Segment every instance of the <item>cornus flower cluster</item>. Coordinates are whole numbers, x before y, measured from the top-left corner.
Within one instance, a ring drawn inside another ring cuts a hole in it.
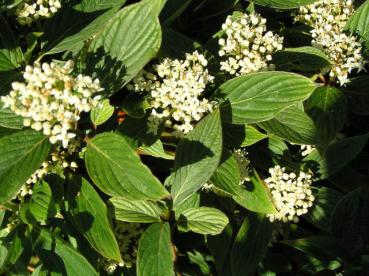
[[[75,131],[82,112],[89,112],[93,107],[97,105],[99,96],[92,98],[93,94],[101,90],[99,79],[93,80],[88,76],[78,75],[76,78],[71,75],[74,63],[70,61],[63,65],[43,63],[42,66],[37,63],[33,67],[27,66],[24,75],[25,83],[16,82],[12,83],[12,90],[8,96],[1,97],[5,108],[8,107],[15,113],[24,118],[24,126],[29,127],[37,131],[41,131],[48,136],[51,143],[61,142],[66,149],[70,141],[76,137]]]
[[[355,36],[344,33],[344,28],[350,17],[354,12],[352,1],[348,0],[322,0],[310,5],[300,8],[299,13],[296,17],[296,20],[300,21],[314,28],[311,32],[313,38],[312,45],[324,51],[329,57],[333,64],[329,74],[331,78],[337,78],[339,82],[342,86],[349,82],[348,75],[352,70],[356,69],[360,70],[364,69],[365,63],[361,53],[363,49]]]
[[[29,25],[36,20],[40,18],[49,18],[58,11],[61,7],[61,2],[58,0],[26,0],[21,3],[16,9],[15,13],[17,17],[18,22],[22,25]]]
[[[225,71],[232,75],[239,75],[246,74],[262,70],[266,70],[274,68],[267,64],[272,60],[272,54],[277,51],[282,49],[283,38],[276,35],[270,31],[266,31],[266,20],[257,14],[244,14],[241,16],[229,16],[221,27],[224,32],[224,36],[219,39],[220,50],[219,55],[227,59],[221,62],[221,70]]]
[[[204,56],[195,51],[191,54],[187,53],[184,60],[172,59],[166,58],[159,64],[153,66],[153,72],[149,72],[144,70],[135,78],[131,84],[127,86],[129,90],[140,92],[149,92],[148,100],[152,109],[148,124],[149,132],[157,134],[159,126],[163,120],[167,127],[173,127],[179,133],[187,133],[193,129],[193,123],[198,121],[203,117],[205,113],[212,111],[213,106],[203,95],[206,86],[214,80],[206,68],[207,62]]]
[[[313,205],[314,197],[312,194],[311,186],[312,182],[312,175],[307,173],[301,172],[297,174],[293,172],[287,173],[285,168],[281,168],[280,166],[276,166],[269,169],[270,177],[265,180],[265,182],[269,188],[272,198],[272,200],[277,210],[277,214],[271,214],[267,215],[271,222],[278,221],[287,222],[292,221],[296,223],[299,221],[298,217],[307,213],[309,208]]]

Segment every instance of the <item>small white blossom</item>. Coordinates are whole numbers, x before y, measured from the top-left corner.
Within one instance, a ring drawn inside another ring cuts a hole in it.
[[[269,188],[273,202],[276,208],[277,212],[276,214],[268,214],[267,216],[271,222],[280,221],[286,223],[290,221],[297,222],[299,221],[298,217],[307,213],[309,208],[312,207],[314,199],[311,188],[312,180],[312,175],[304,172],[294,173],[295,172],[287,173],[285,168],[281,168],[280,166],[276,166],[269,169],[270,177],[265,180],[265,182]]]
[[[315,147],[311,145],[302,145],[300,146],[301,148],[301,156],[303,157],[307,156],[316,149],[315,148]]]
[[[149,103],[152,108],[151,115],[148,122],[149,133],[157,134],[160,123],[164,121],[166,126],[174,128],[179,133],[189,133],[193,128],[193,123],[198,121],[208,112],[212,112],[213,106],[206,98],[202,98],[206,86],[214,80],[206,68],[207,62],[204,56],[195,51],[191,54],[187,53],[184,60],[172,59],[166,58],[159,64],[153,66],[153,72],[149,72],[144,70],[139,73],[127,87],[130,90],[138,92],[150,92],[147,96]]]
[[[354,35],[346,34],[344,28],[349,19],[354,12],[352,1],[348,0],[325,0],[318,1],[310,5],[300,7],[299,12],[295,19],[312,27],[311,33],[313,38],[312,43],[313,46],[320,49],[325,52],[333,63],[333,65],[328,75],[333,79],[337,79],[341,86],[346,85],[349,81],[348,76],[355,68],[359,71],[364,70],[365,62],[362,53],[362,47],[358,40]]]
[[[46,18],[52,17],[61,7],[61,2],[58,0],[26,0],[16,7],[15,14],[17,17],[17,21],[22,25],[29,25],[37,19]]]
[[[228,16],[225,22],[222,26],[224,33],[223,37],[219,39],[219,43],[220,47],[219,56],[223,57],[226,59],[220,63],[222,70],[227,72],[231,75],[241,75],[259,71],[273,69],[268,64],[272,59],[272,54],[277,51],[283,49],[283,37],[280,37],[272,32],[266,30],[266,19],[262,18],[259,14],[244,14],[241,16]]]
[[[13,112],[24,118],[24,126],[40,131],[47,135],[52,144],[59,142],[67,149],[69,142],[76,137],[75,131],[82,112],[89,112],[93,107],[97,105],[98,97],[93,98],[90,96],[101,90],[98,78],[94,81],[88,76],[79,75],[75,77],[71,75],[74,64],[72,61],[68,61],[64,66],[54,63],[43,63],[42,65],[35,63],[34,67],[27,66],[23,75],[25,82],[22,83],[18,82],[12,82],[12,90],[9,95],[1,97],[5,108],[9,107]]]

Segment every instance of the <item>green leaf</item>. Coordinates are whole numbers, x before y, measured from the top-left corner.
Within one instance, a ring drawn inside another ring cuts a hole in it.
[[[41,55],[50,55],[70,50],[76,48],[82,48],[85,41],[91,38],[99,32],[100,32],[107,22],[111,20],[117,12],[119,8],[113,8],[105,12],[98,12],[87,14],[68,7],[64,8],[48,21],[45,25],[43,39],[45,40]]]
[[[115,14],[103,27],[99,33],[97,33],[91,44],[90,50],[91,54],[87,61],[87,65],[90,71],[97,72],[97,75],[102,82],[107,94],[112,94],[129,82],[158,52],[161,42],[161,28],[157,17],[150,2],[141,2],[126,7]]]
[[[241,174],[239,165],[235,155],[227,153],[223,156],[224,160],[218,168],[212,177],[211,180],[214,185],[229,194],[241,206],[251,211],[262,213],[270,214],[276,211],[266,188],[262,182],[255,175],[251,177],[252,183],[248,183],[245,185],[240,185],[241,181]]]
[[[23,54],[20,48],[18,46],[17,48],[11,49],[0,49],[0,71],[8,71],[19,68],[20,67],[23,61]]]
[[[173,267],[173,259],[172,246],[170,236],[170,228],[168,223],[156,223],[149,226],[143,234],[139,242],[137,257],[137,276],[171,276],[174,274]]]
[[[241,125],[223,124],[223,139],[225,146],[231,148],[247,147],[252,145],[268,137],[262,133],[255,127],[251,125]]]
[[[229,221],[227,217],[224,213],[219,210],[215,208],[205,207],[200,207],[198,208],[191,208],[183,211],[178,221],[178,226],[180,230],[188,231],[192,231],[196,233],[205,235],[207,234],[212,235],[216,235],[221,233],[227,225]]]
[[[72,275],[97,276],[98,274],[89,262],[75,249],[71,246],[65,243],[65,241],[51,233],[48,230],[39,228],[33,228],[32,237],[34,247],[38,257],[42,260],[44,266],[48,268],[50,272],[51,271],[59,272],[62,275]]]
[[[74,10],[75,9],[79,11],[86,12],[88,13],[97,11],[104,10],[115,7],[116,6],[121,6],[127,1],[125,0],[84,0],[78,4],[74,6]]]
[[[303,217],[315,226],[325,231],[330,232],[330,222],[333,210],[333,209],[342,196],[342,193],[330,188],[324,187],[320,189],[315,195],[315,200],[313,206],[310,208],[308,213]]]
[[[365,75],[351,78],[349,83],[342,89],[348,97],[349,106],[351,111],[356,114],[360,116],[369,116],[369,90],[367,89],[369,84],[369,76]]]
[[[54,199],[52,196],[52,192],[50,188],[48,183],[44,181],[39,181],[34,185],[32,195],[30,200],[26,204],[23,209],[23,218],[26,222],[31,224],[37,222],[45,224],[47,219],[55,216],[57,211],[55,206]],[[22,209],[21,212],[22,215]]]
[[[344,93],[338,89],[333,87],[320,87],[311,95],[307,102],[307,112],[311,117],[320,133],[323,145],[325,146],[336,137],[337,133],[342,129],[346,120],[347,102],[346,97]]]
[[[369,1],[365,1],[365,3],[360,6],[356,11],[355,13],[349,20],[346,24],[345,29],[350,31],[352,33],[358,34],[366,40],[369,40]]]
[[[271,133],[283,139],[293,143],[300,144],[315,145],[320,144],[320,140],[319,133],[312,119],[303,111],[302,111],[295,106],[291,106],[279,113],[271,120],[264,122],[258,124],[263,128],[269,133]]]
[[[109,224],[107,207],[103,201],[90,183],[82,177],[74,176],[69,183],[67,192],[68,214],[70,219],[75,226],[76,230],[82,234],[96,251],[106,258],[115,260],[119,262],[122,261],[119,248],[113,232],[112,231]]]
[[[208,115],[197,124],[194,130],[185,136],[178,144],[176,152],[176,157],[174,163],[174,174],[171,192],[173,196],[173,203],[175,207],[201,188],[204,183],[209,180],[219,164],[222,150],[222,129],[219,111],[215,111]]]
[[[113,210],[115,217],[115,219],[128,222],[147,223],[160,222],[163,211],[156,203],[150,201],[146,201],[140,200],[139,201],[135,200],[134,201],[121,198],[114,197],[109,200],[113,206]]]
[[[369,137],[369,133],[364,135],[354,136],[339,141],[330,145],[327,150],[323,156],[316,150],[315,150],[308,156],[303,161],[309,161],[319,166],[318,175],[320,179],[324,179],[344,168],[348,164],[360,153],[365,146]]]
[[[160,15],[160,20],[164,26],[168,26],[169,25],[177,18],[182,14],[192,1],[193,0],[185,0],[181,1],[173,0],[167,0],[165,5]]]
[[[318,0],[251,0],[251,2],[252,2],[259,5],[268,7],[272,8],[285,9],[293,9],[298,7],[307,5],[315,2]]]
[[[16,129],[22,129],[23,127],[23,121],[22,117],[17,115],[12,111],[10,109],[6,108],[3,107],[3,103],[0,99],[0,126],[5,128]]]
[[[174,160],[174,156],[166,153],[163,147],[163,145],[160,139],[159,138],[156,142],[149,146],[142,146],[138,149],[140,150],[144,153],[154,157],[166,159],[170,160]]]
[[[98,105],[91,110],[90,117],[92,122],[96,125],[100,125],[104,123],[112,116],[114,112],[114,108],[110,103],[108,99],[104,99],[106,100],[101,101]]]
[[[252,275],[258,264],[263,258],[268,248],[268,246],[272,237],[272,225],[265,216],[253,213],[250,213],[246,218],[239,231],[234,242],[231,253],[231,267],[233,276],[239,276]]]
[[[109,133],[104,133],[96,136],[88,142],[87,149],[85,155],[85,161],[88,173],[95,184],[103,191],[107,194],[113,196],[122,197],[128,199],[143,200],[148,199],[157,200],[166,197],[168,193],[160,182],[142,162],[137,154],[127,143],[124,138],[117,134]]]
[[[358,218],[360,215],[360,203],[362,195],[362,189],[358,188],[342,197],[335,207],[332,214],[330,224],[331,233],[345,242],[349,245],[351,243],[347,241],[352,241],[358,233],[360,225],[358,223]],[[354,241],[352,245],[354,248]]]
[[[273,62],[279,70],[284,71],[288,71],[292,70],[314,72],[319,71],[323,68],[330,67],[332,63],[324,52],[314,47],[308,46],[303,47],[293,48],[287,48],[281,51],[276,52],[273,56]]]
[[[210,275],[210,269],[209,265],[203,255],[198,251],[194,250],[194,253],[190,252],[187,252],[187,255],[190,262],[191,263],[198,265],[198,266],[203,274],[204,275]]]
[[[13,198],[27,180],[41,165],[44,160],[48,157],[51,146],[47,138],[40,133],[32,130],[24,130],[11,134],[11,135],[0,138],[0,203],[4,202]]]
[[[265,121],[273,118],[274,116],[288,107],[309,97],[311,93],[315,90],[316,84],[308,78],[296,74],[283,72],[261,72],[246,75],[235,78],[227,82],[220,86],[219,91],[225,97],[226,101],[221,106],[222,118],[223,122],[237,124],[253,123]]]

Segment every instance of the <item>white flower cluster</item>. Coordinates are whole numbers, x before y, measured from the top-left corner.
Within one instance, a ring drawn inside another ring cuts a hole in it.
[[[301,152],[301,156],[304,157],[308,156],[309,154],[315,150],[315,147],[311,145],[302,145],[300,146]]]
[[[113,274],[118,267],[124,267],[131,268],[136,262],[137,253],[138,247],[138,241],[140,237],[144,230],[139,223],[130,223],[114,220],[113,230],[118,243],[123,261],[123,263],[119,263],[113,260],[104,259],[102,262],[105,271],[109,274]]]
[[[356,37],[352,35],[344,33],[344,28],[350,17],[354,12],[354,8],[351,0],[322,0],[300,8],[299,13],[295,19],[308,25],[314,29],[311,32],[313,38],[312,45],[324,51],[333,63],[332,67],[329,74],[331,78],[337,79],[342,87],[349,82],[348,75],[353,69],[364,70],[365,62],[361,54],[362,48]]]
[[[74,65],[74,61],[69,61],[63,65],[53,63],[43,63],[41,67],[40,63],[35,63],[34,67],[27,66],[24,75],[25,83],[15,82],[12,83],[12,90],[9,95],[0,98],[4,103],[4,108],[10,107],[11,110],[24,118],[24,125],[38,131],[42,131],[45,135],[49,136],[49,140],[53,144],[60,141],[65,149],[70,141],[76,137],[75,131],[82,112],[89,112],[93,107],[97,105],[99,97],[92,98],[93,94],[101,90],[99,79],[93,80],[89,76],[79,75],[76,78],[71,75]]]
[[[277,210],[277,214],[271,214],[267,215],[271,222],[277,221],[281,221],[285,223],[292,221],[297,223],[299,220],[297,217],[307,213],[309,208],[312,207],[314,199],[311,188],[312,180],[312,175],[308,173],[300,172],[297,174],[293,172],[289,173],[286,173],[286,169],[279,166],[269,169],[270,177],[265,180],[265,182],[269,188],[273,202]]]
[[[222,27],[225,37],[219,39],[220,50],[219,55],[227,58],[226,60],[221,62],[221,70],[225,71],[232,75],[241,75],[259,71],[273,69],[273,66],[268,64],[272,59],[272,54],[277,51],[283,49],[283,37],[274,34],[270,31],[266,31],[266,19],[262,18],[259,14],[244,14],[241,16],[228,16],[228,17]]]
[[[149,92],[148,100],[152,109],[148,125],[149,129],[149,133],[157,134],[159,126],[164,120],[167,127],[171,127],[179,133],[187,133],[193,129],[193,123],[198,121],[203,117],[205,113],[212,111],[213,105],[206,98],[202,98],[206,86],[214,80],[206,68],[208,62],[204,56],[195,51],[194,53],[187,53],[184,60],[172,59],[166,58],[159,64],[153,66],[153,73],[144,70],[134,78],[132,83],[127,86],[127,89],[138,92]]]
[[[15,13],[17,17],[18,22],[22,25],[29,25],[36,20],[42,18],[48,18],[54,15],[61,7],[61,2],[58,0],[25,0],[16,8]]]

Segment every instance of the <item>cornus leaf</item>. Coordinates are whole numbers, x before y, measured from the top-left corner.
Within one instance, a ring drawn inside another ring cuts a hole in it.
[[[317,86],[314,82],[307,78],[297,74],[282,72],[261,72],[238,77],[231,80],[225,83],[218,88],[220,95],[224,95],[225,101],[220,107],[223,122],[228,123],[236,124],[255,123],[269,120],[288,107],[296,103],[307,99]]]
[[[142,200],[148,199],[155,200],[161,199],[169,195],[168,193],[159,181],[141,161],[137,154],[127,143],[124,138],[116,134],[108,133],[98,135],[88,142],[87,149],[85,155],[85,161],[88,173],[95,184],[104,192],[112,196],[121,197],[129,199]]]
[[[359,8],[346,24],[345,29],[357,34],[358,34],[366,40],[369,40],[369,1],[364,1],[366,2],[359,7]]]
[[[32,239],[35,250],[37,254],[42,261],[44,266],[48,268],[50,272],[54,271],[66,275],[80,275],[93,276],[98,275],[92,265],[86,260],[84,256],[80,254],[77,250],[60,238],[54,234],[45,229],[41,228],[35,227],[32,233]]]
[[[311,4],[317,1],[318,0],[251,0],[251,2],[255,3],[255,4],[272,8],[285,9],[293,9],[302,6],[306,5]]]
[[[180,230],[191,231],[201,234],[205,234],[216,235],[221,233],[229,222],[229,221],[226,215],[217,209],[213,208],[205,207],[200,207],[198,208],[191,208],[183,211],[178,221],[179,227]]]
[[[38,169],[48,156],[50,151],[51,146],[47,137],[38,132],[31,130],[24,130],[11,134],[0,139],[0,186],[1,190],[0,195],[0,202],[2,203],[13,198],[20,189],[23,184],[25,184],[29,177]]]
[[[121,6],[127,1],[125,0],[84,0],[78,4],[74,6],[74,9],[84,12],[94,12],[96,11],[108,9],[117,6]]]
[[[165,211],[159,207],[156,203],[150,201],[134,200],[135,201],[119,198],[114,197],[109,200],[113,206],[112,208],[116,219],[119,220],[129,222],[145,223],[160,222],[161,220],[161,216]]]
[[[315,145],[320,144],[320,136],[316,127],[313,121],[307,114],[296,107],[292,106],[279,113],[271,120],[264,122],[258,124],[267,131],[273,134],[290,142],[298,144],[309,144]]]
[[[92,122],[96,125],[100,125],[104,123],[113,115],[114,111],[114,107],[110,105],[109,101],[110,100],[106,99],[102,101],[99,104],[91,110],[90,117]]]
[[[244,221],[237,235],[231,251],[231,263],[232,275],[238,276],[245,275],[252,275],[258,264],[264,256],[270,242],[272,235],[272,225],[265,216],[253,213],[250,213]]]
[[[106,258],[114,260],[118,262],[122,261],[119,248],[116,240],[109,224],[107,207],[90,183],[85,179],[78,176],[74,176],[69,183],[67,193],[68,213],[68,217],[76,228],[88,241],[94,249]]]
[[[149,226],[143,234],[139,242],[137,257],[137,272],[136,270],[138,276],[172,276],[174,272],[173,271],[173,255],[172,246],[170,238],[170,228],[168,223],[156,223]]]
[[[323,146],[327,146],[331,140],[335,138],[337,134],[343,127],[346,120],[347,106],[347,102],[345,94],[340,90],[336,88],[332,87],[319,87],[311,96],[307,102],[307,113],[311,116],[314,121],[317,128],[319,130],[322,141]]]
[[[22,117],[17,115],[9,109],[3,107],[3,104],[0,100],[0,126],[5,128],[16,129],[22,129],[23,127],[23,121]]]
[[[91,44],[90,51],[87,60],[87,69],[97,73],[102,82],[107,94],[112,94],[129,82],[145,65],[146,63],[154,57],[160,48],[161,40],[161,31],[158,19],[149,1],[145,1],[136,4],[130,5],[121,10],[112,17],[103,27],[95,37]]]
[[[219,111],[215,111],[207,116],[197,124],[194,130],[192,131],[182,139],[177,147],[174,165],[175,174],[172,183],[171,192],[173,196],[173,202],[175,207],[194,193],[201,188],[202,185],[208,181],[218,165],[221,157],[222,141],[222,130]]]

